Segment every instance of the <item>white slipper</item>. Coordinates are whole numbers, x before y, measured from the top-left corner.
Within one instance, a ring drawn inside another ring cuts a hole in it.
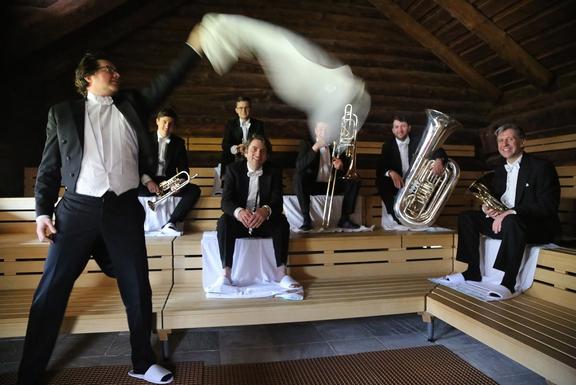
[[[496,300],[504,300],[509,299],[517,295],[517,293],[513,293],[506,287],[502,285],[496,285],[492,287],[492,289],[488,292],[488,296],[493,298]]]
[[[431,280],[430,281],[440,284],[447,285],[455,285],[466,282],[465,281],[464,276],[460,273],[455,273],[453,274],[447,275],[442,277],[429,279]]]
[[[171,383],[174,379],[173,373],[168,370],[157,364],[152,364],[144,374],[137,374],[131,371],[127,374],[132,377],[144,380],[151,383],[158,384],[167,384]]]
[[[213,285],[215,287],[226,285],[229,286],[233,286],[233,285],[230,279],[226,276],[222,275],[217,279]]]
[[[281,298],[286,300],[295,301],[300,301],[304,299],[304,296],[302,291],[298,291],[300,292],[288,292],[280,294],[278,294],[274,297]]]
[[[301,288],[302,286],[295,280],[290,276],[288,275],[284,275],[282,279],[279,281],[279,285],[283,288],[288,289],[292,289]]]

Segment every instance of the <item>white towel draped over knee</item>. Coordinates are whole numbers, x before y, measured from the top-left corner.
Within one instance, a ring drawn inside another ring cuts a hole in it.
[[[226,73],[239,58],[256,58],[261,65],[278,97],[288,104],[306,113],[308,117],[309,127],[312,131],[317,121],[329,123],[330,131],[327,140],[331,142],[338,139],[340,120],[346,104],[352,104],[354,113],[358,116],[358,129],[362,126],[370,107],[370,97],[366,90],[362,80],[354,76],[349,66],[342,64],[326,52],[295,33],[272,24],[238,15],[206,14],[201,24],[204,28],[201,38],[202,49],[216,72],[220,74]]]

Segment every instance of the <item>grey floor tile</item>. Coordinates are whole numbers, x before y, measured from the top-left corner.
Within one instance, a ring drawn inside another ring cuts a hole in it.
[[[172,362],[183,362],[198,361],[203,362],[207,365],[216,365],[220,364],[220,353],[217,349],[213,351],[197,351],[177,352],[171,355],[170,360]]]
[[[5,362],[0,364],[0,374],[11,373],[17,372],[19,364],[19,362]]]
[[[221,349],[232,349],[258,347],[269,347],[273,346],[270,334],[266,326],[251,326],[249,327],[245,327],[241,329],[223,330],[219,331],[219,345]]]
[[[457,350],[455,353],[480,370],[491,378],[504,376],[521,375],[532,373],[530,370],[492,349],[483,345],[477,349],[458,352]]]
[[[218,350],[220,342],[219,337],[220,333],[217,331],[190,331],[185,334],[182,345],[185,350],[183,351],[197,351],[214,350]]]
[[[356,320],[336,320],[332,321],[325,321],[315,322],[314,325],[322,337],[327,341],[341,340],[365,338],[372,337],[372,333],[360,322]]]
[[[240,349],[220,349],[220,360],[221,364],[255,363],[262,362],[281,361],[279,347],[274,347],[270,346],[268,347],[256,347]]]
[[[309,343],[320,342],[324,341],[323,337],[312,323],[295,323],[293,324],[285,324],[269,325],[268,330],[272,339],[273,345],[283,345],[290,344]]]
[[[288,360],[293,360],[323,357],[334,356],[335,352],[328,342],[316,342],[314,343],[293,344],[287,345],[277,346],[278,359],[283,361]]]
[[[80,356],[72,357],[69,356],[65,357],[55,357],[53,356],[48,367],[48,370],[60,369],[67,368],[76,367],[80,367],[101,366],[102,356],[98,356],[84,357]]]
[[[473,338],[457,330],[436,338],[435,343],[443,345],[455,352],[460,352],[473,351],[486,346]]]
[[[346,354],[352,354],[365,352],[380,351],[385,349],[384,345],[375,337],[370,338],[366,338],[350,340],[343,340],[331,341],[329,342],[332,347],[337,354],[345,355]]]
[[[116,337],[115,333],[91,333],[89,334],[80,334],[68,335],[58,340],[56,348],[60,349],[61,348],[73,350],[75,354],[84,357],[100,356],[105,355],[113,343]]]
[[[394,349],[412,347],[422,346],[426,346],[430,344],[427,340],[426,335],[420,332],[418,333],[414,333],[398,335],[378,336],[377,335],[377,339],[384,345],[385,349]]]
[[[106,353],[107,356],[113,356],[130,355],[131,351],[129,333],[125,332],[120,333],[116,333],[113,340]]]
[[[415,315],[401,316],[396,316],[373,317],[362,320],[362,324],[374,335],[379,336],[397,335],[400,334],[420,332],[425,331],[426,327],[420,316]]]
[[[131,357],[128,355],[120,355],[116,356],[105,356],[101,357],[101,360],[100,365],[126,365],[131,366],[132,364]]]
[[[9,339],[0,340],[0,363],[10,363],[19,362],[21,357],[23,348],[24,340],[20,338],[11,338]]]

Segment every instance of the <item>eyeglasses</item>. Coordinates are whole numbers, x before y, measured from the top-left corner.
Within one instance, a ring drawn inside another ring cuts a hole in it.
[[[99,69],[96,70],[99,71],[101,70],[106,72],[110,74],[119,73],[116,67],[108,65],[97,68]]]

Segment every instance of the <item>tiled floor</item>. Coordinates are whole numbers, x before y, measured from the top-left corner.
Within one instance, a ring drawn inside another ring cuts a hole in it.
[[[172,361],[200,360],[210,364],[244,363],[309,358],[415,346],[427,345],[425,326],[418,315],[399,315],[392,316],[290,324],[186,330],[175,332],[171,336]],[[437,320],[436,325],[437,344],[443,344],[471,364],[502,385],[545,385],[545,380],[529,370],[462,333]],[[52,367],[61,367],[130,364],[128,333],[104,333],[102,334],[66,335],[60,337],[51,361]],[[0,339],[0,372],[16,371],[21,353],[23,338]],[[156,349],[160,350],[159,344],[155,343]]]

